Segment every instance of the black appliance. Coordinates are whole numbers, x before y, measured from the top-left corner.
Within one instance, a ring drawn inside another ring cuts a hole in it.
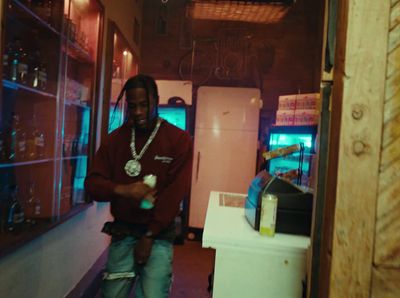
[[[245,216],[250,225],[256,230],[259,230],[261,210],[261,198],[264,193],[272,194],[278,197],[278,203],[276,224],[275,231],[279,233],[302,235],[310,236],[311,232],[312,213],[313,201],[313,194],[285,180],[275,176],[272,176],[264,170],[257,174],[250,184],[245,204]]]

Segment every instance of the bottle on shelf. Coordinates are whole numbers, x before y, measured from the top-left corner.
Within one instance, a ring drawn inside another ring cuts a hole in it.
[[[37,133],[36,122],[36,118],[34,114],[33,116],[32,125],[27,137],[26,144],[27,142],[27,153],[26,151],[27,159],[30,160],[35,160],[37,159],[37,155],[36,140]]]
[[[27,159],[30,160],[43,159],[45,156],[45,143],[44,136],[43,132],[40,131],[37,126],[36,116],[34,113],[33,117],[31,129],[29,135],[27,139]]]
[[[24,84],[28,83],[27,82],[28,69],[27,58],[27,54],[24,48],[20,39],[16,38],[14,41],[14,45],[12,50],[11,53],[11,63],[10,80]]]
[[[50,25],[53,25],[52,18],[52,14],[54,1],[52,0],[33,0],[32,3],[33,11],[43,20]]]
[[[27,150],[26,145],[26,133],[21,124],[20,118],[18,114],[14,114],[13,117],[12,121],[13,133],[15,133],[16,137],[15,136],[16,142],[16,148],[15,153],[16,153],[15,157],[17,161],[24,161],[26,158],[26,154]]]
[[[35,143],[37,158],[41,159],[45,158],[45,141],[44,134],[42,131],[36,130]]]
[[[75,137],[72,142],[71,147],[71,156],[78,156],[79,154],[78,149],[79,151],[78,145],[79,147],[79,137]]]
[[[39,49],[35,49],[32,54],[32,55],[29,56],[29,86],[35,88],[39,88],[39,75],[41,63],[41,58]]]
[[[63,157],[70,157],[71,155],[71,144],[72,142],[71,135],[66,133],[64,136],[63,147]]]
[[[9,79],[11,70],[11,57],[13,50],[13,44],[12,42],[8,42],[5,47],[4,49],[3,58],[3,78],[5,79]]]
[[[48,24],[53,25],[52,14],[54,1],[52,0],[46,0],[44,4],[44,19]]]
[[[17,43],[18,39],[15,39],[14,42],[10,43],[10,45],[8,49],[8,57],[9,61],[8,68],[8,78],[12,81],[16,82],[18,78],[18,67],[20,59],[19,58],[19,53],[17,49]]]
[[[15,113],[12,114],[11,124],[9,126],[5,136],[5,148],[7,160],[8,162],[21,161],[25,159],[26,155],[26,134],[21,126],[20,119],[19,115]]]
[[[38,84],[39,84],[38,88],[43,91],[45,91],[47,88],[47,68],[45,63],[43,62],[40,63],[39,71]]]
[[[12,162],[14,161],[16,156],[17,140],[17,132],[14,125],[13,126],[12,121],[10,121],[7,126],[7,130],[6,131],[4,140],[5,144],[6,158],[8,162]],[[14,117],[14,113],[12,117],[13,119]]]
[[[17,233],[21,231],[22,230],[25,219],[25,215],[22,206],[19,201],[18,198],[18,187],[19,186],[15,185],[10,188],[10,205],[8,209],[7,217],[6,228],[8,232]]]
[[[34,224],[36,223],[36,219],[34,219],[41,215],[41,202],[39,197],[36,192],[35,183],[30,181],[29,185],[28,190],[27,209],[27,222],[33,225]]]
[[[2,129],[0,129],[0,163],[6,162],[7,160],[5,139],[5,135]]]

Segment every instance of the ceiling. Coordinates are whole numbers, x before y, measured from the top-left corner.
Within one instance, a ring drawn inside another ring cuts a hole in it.
[[[192,0],[187,2],[186,11],[187,15],[194,19],[213,20],[236,21],[259,23],[267,24],[276,23],[283,19],[288,12],[295,4],[295,0],[255,0],[251,1],[247,0],[236,1],[218,0]]]

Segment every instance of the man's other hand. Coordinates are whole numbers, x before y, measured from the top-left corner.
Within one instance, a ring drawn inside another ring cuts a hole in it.
[[[147,261],[150,256],[154,240],[150,237],[144,236],[140,238],[135,246],[134,251],[134,259],[137,264],[141,265],[145,265]]]
[[[122,185],[124,184],[117,185],[114,190],[115,193],[120,196],[129,199],[141,200],[142,199],[148,195],[153,193],[155,191],[146,184],[140,181],[134,183],[128,184]]]

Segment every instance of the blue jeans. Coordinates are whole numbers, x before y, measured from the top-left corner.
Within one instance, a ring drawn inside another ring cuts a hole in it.
[[[128,297],[134,281],[137,278],[135,289],[135,298],[161,298],[168,297],[171,283],[172,273],[173,243],[165,240],[155,240],[152,249],[151,254],[147,262],[144,266],[135,264],[134,257],[134,247],[138,239],[134,237],[129,236],[117,241],[113,239],[109,248],[108,258],[102,286],[102,296],[108,298],[113,298]]]

